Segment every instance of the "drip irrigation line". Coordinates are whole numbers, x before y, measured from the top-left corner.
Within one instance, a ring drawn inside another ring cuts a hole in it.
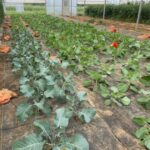
[[[32,125],[29,123],[28,124],[18,125],[20,126],[7,127],[8,128],[4,127],[6,128],[1,127],[0,130],[3,131],[15,129],[21,127],[28,126]]]
[[[1,139],[1,146],[0,144],[1,150],[3,149],[2,141],[3,137],[3,130],[1,130],[3,127],[3,125],[4,114],[3,109],[3,104],[1,107],[1,127],[0,131],[1,131],[0,135]],[[4,63],[3,61],[3,66],[4,70],[3,68],[4,81],[3,83],[3,87],[4,89],[6,85],[5,80],[6,82],[6,68],[5,61],[3,58]],[[5,58],[5,57],[4,56],[4,58]]]
[[[3,130],[0,129],[0,138],[1,140],[0,145],[0,149],[2,150],[3,148],[2,142],[3,136]],[[1,106],[1,129],[3,126],[3,106]]]

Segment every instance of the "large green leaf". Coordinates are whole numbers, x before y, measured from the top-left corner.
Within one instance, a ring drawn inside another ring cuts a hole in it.
[[[141,84],[142,83],[146,86],[150,86],[150,75],[146,75],[148,76],[143,76],[140,80]]]
[[[141,89],[139,92],[141,94],[146,95],[144,96],[149,95],[150,95],[150,91],[148,90]]]
[[[78,113],[78,116],[83,122],[87,123],[91,122],[91,121],[94,117],[96,114],[96,113],[95,109],[89,108],[84,108]]]
[[[35,126],[39,129],[42,134],[43,135],[50,138],[51,128],[50,127],[50,123],[48,121],[42,120],[37,120],[35,121],[34,122],[34,126]]]
[[[43,150],[43,147],[45,143],[45,141],[41,141],[43,140],[39,138],[34,134],[27,136],[20,140],[15,142],[12,147],[12,150]]]
[[[149,131],[148,128],[144,127],[141,127],[141,128],[137,130],[135,134],[138,139],[143,139],[147,134],[148,136]]]
[[[95,71],[92,71],[88,72],[88,73],[91,79],[96,80],[97,80],[97,81],[102,79],[102,75],[98,72]]]
[[[110,96],[110,92],[107,85],[105,84],[100,84],[100,93],[102,96],[102,97],[106,98]]]
[[[48,86],[46,91],[44,93],[45,97],[48,98],[54,98],[55,92],[54,86],[52,85],[50,86]]]
[[[70,109],[66,108],[60,108],[56,110],[56,115],[54,121],[55,126],[58,128],[66,128],[68,126],[69,120],[72,116],[73,114],[73,113]]]
[[[48,86],[47,90],[44,92],[45,97],[48,98],[53,98],[59,102],[61,103],[66,102],[66,96],[64,90],[56,85],[54,86]]]
[[[139,93],[139,88],[135,85],[131,84],[130,86],[130,90],[136,93]]]
[[[44,65],[45,64],[40,64],[39,67],[40,70],[38,74],[40,76],[44,76],[49,72],[49,68]]]
[[[140,126],[144,126],[147,122],[147,119],[145,117],[141,116],[137,116],[133,118],[133,122]]]
[[[113,86],[110,88],[113,93],[118,93],[119,91],[119,89],[115,86]]]
[[[138,103],[141,104],[145,104],[150,101],[150,98],[148,97],[139,97],[137,100]]]
[[[80,134],[77,134],[75,135],[69,139],[70,143],[74,148],[74,149],[79,150],[89,150],[89,145],[87,141],[84,136]]]
[[[41,79],[34,81],[35,86],[41,90],[41,91],[45,91],[44,90],[46,87],[46,80],[44,79]]]
[[[50,110],[51,110],[49,105],[45,103],[45,100],[41,100],[40,102],[36,102],[35,100],[34,104],[35,106],[44,113],[49,116],[50,114]]]
[[[45,75],[46,82],[47,80],[47,85],[54,85],[55,83],[53,76],[49,75],[47,75],[46,77]]]
[[[83,82],[83,86],[86,87],[88,87],[92,85],[92,80],[84,80]]]
[[[149,73],[150,71],[150,64],[147,64],[146,69]]]
[[[23,85],[21,85],[20,88],[21,93],[25,94],[23,95],[27,97],[32,97],[35,91],[34,88],[27,84]]]
[[[148,101],[145,105],[145,108],[149,110],[150,108],[150,99],[149,102]]]
[[[78,92],[77,95],[79,99],[80,102],[82,102],[86,100],[87,94],[86,92]]]
[[[63,61],[61,65],[62,68],[67,69],[67,68],[69,65],[70,64],[66,61]]]
[[[122,98],[121,101],[123,105],[128,106],[131,102],[131,100],[126,96]]]
[[[119,90],[119,92],[123,92],[121,93],[127,92],[127,91],[129,87],[130,86],[126,83],[119,83],[117,86]]]
[[[144,144],[146,147],[146,148],[150,150],[150,135],[145,138],[144,139]]]
[[[124,76],[127,76],[129,72],[128,71],[125,67],[122,67],[121,70]]]
[[[56,146],[54,147],[53,148],[52,150],[61,150],[61,147]],[[68,149],[66,148],[66,150],[70,150]]]
[[[19,84],[24,84],[29,81],[29,78],[25,77],[21,77],[19,82],[21,83]]]
[[[107,106],[109,106],[114,102],[110,99],[106,99],[104,102],[104,104]]]
[[[18,119],[22,122],[26,121],[32,114],[33,112],[32,108],[34,107],[32,105],[27,103],[28,102],[24,102],[20,104],[17,108],[16,115]]]
[[[66,102],[66,96],[65,92],[62,88],[56,87],[55,88],[54,97],[58,102],[62,103]]]
[[[138,103],[142,105],[147,109],[150,109],[150,100],[149,96],[144,96],[146,97],[141,97],[137,99]]]
[[[55,150],[89,150],[89,145],[87,141],[84,136],[80,134],[77,134],[73,136],[64,140],[66,141],[59,146],[56,146],[52,149]]]

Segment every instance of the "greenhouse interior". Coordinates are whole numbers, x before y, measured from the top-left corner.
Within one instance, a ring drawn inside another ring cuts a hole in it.
[[[0,150],[150,150],[150,0],[0,0]]]

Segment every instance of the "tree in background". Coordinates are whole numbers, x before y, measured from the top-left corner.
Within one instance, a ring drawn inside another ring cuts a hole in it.
[[[4,16],[4,12],[3,7],[2,0],[0,0],[0,25],[2,23]]]

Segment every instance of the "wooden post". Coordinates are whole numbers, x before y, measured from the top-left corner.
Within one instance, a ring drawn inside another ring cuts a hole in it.
[[[53,5],[54,15],[55,17],[55,0],[53,0]]]
[[[105,19],[106,7],[106,0],[104,0],[104,4],[103,13],[103,22]]]
[[[6,13],[5,3],[4,0],[2,0],[2,2],[4,13]]]
[[[64,7],[64,0],[62,0],[62,15],[63,17]]]
[[[71,17],[72,15],[72,0],[71,1]]]
[[[84,16],[85,14],[86,4],[86,0],[84,0]]]
[[[45,12],[47,13],[47,11],[46,8],[47,10],[46,4],[47,4],[46,0],[45,1],[45,6],[44,4],[45,8]]]
[[[138,15],[137,18],[135,30],[136,28],[137,30],[138,26],[140,20],[142,8],[143,0],[141,0],[139,7]]]

